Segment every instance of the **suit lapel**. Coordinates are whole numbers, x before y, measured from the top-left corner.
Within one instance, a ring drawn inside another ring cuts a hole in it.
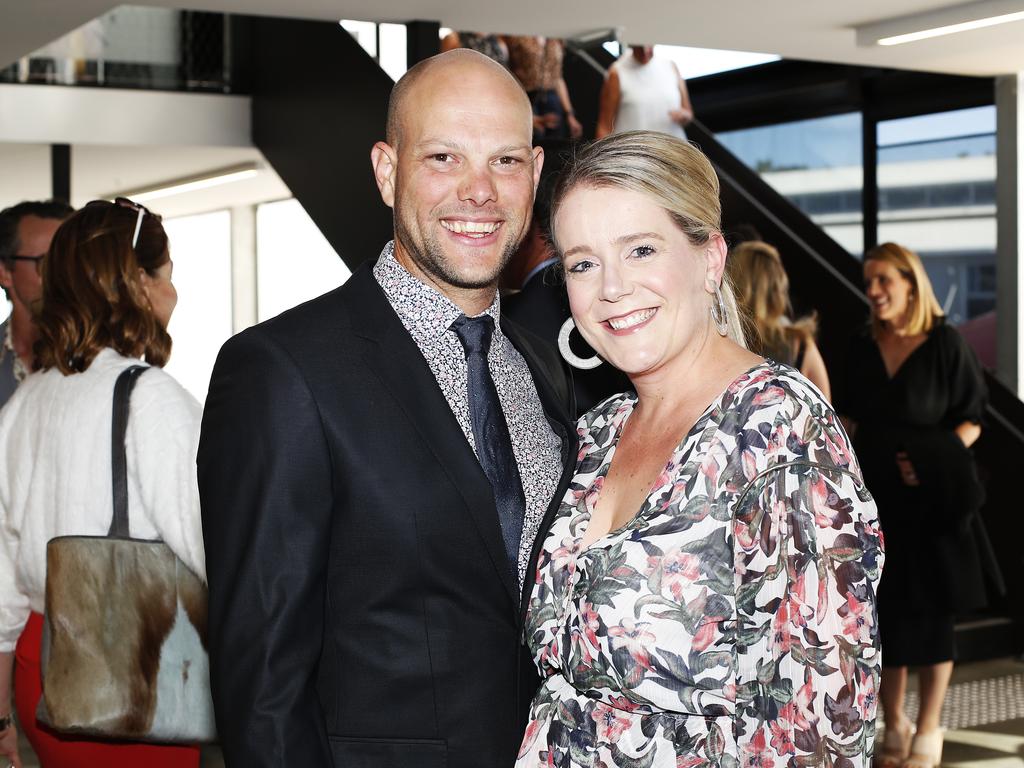
[[[426,444],[444,473],[463,498],[466,512],[482,539],[486,550],[514,605],[520,605],[518,580],[509,568],[491,487],[473,451],[419,348],[401,323],[368,266],[364,265],[349,280],[357,282],[349,306],[353,331],[368,341],[363,357],[366,363],[394,399]]]

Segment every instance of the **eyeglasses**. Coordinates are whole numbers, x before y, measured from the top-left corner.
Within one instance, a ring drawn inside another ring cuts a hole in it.
[[[45,259],[43,255],[34,256],[20,255],[9,256],[7,260],[13,262],[19,261],[32,262],[37,274],[40,274],[41,270],[41,262]]]

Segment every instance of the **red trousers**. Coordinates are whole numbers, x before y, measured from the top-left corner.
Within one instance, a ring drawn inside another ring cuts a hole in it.
[[[19,639],[16,650],[15,683],[15,700],[19,724],[39,758],[42,768],[173,768],[198,768],[201,752],[197,746],[165,746],[68,739],[36,723],[36,709],[42,694],[40,663],[43,618],[40,614],[32,613]]]

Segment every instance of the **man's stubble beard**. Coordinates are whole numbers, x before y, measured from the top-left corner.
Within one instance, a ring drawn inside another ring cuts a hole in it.
[[[406,226],[402,216],[395,209],[393,218],[396,238],[411,259],[426,273],[445,284],[462,289],[479,289],[493,287],[498,283],[501,274],[520,246],[527,230],[524,228],[522,236],[517,239],[507,239],[494,273],[486,279],[470,280],[456,273],[446,258],[439,242],[431,235],[424,235],[423,249],[418,248],[410,229]],[[509,224],[509,219],[503,219],[502,229]]]

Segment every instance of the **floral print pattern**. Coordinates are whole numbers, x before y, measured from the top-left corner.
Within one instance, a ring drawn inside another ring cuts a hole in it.
[[[580,447],[577,472],[541,549],[526,624],[526,640],[545,681],[533,702],[517,766],[571,768],[783,768],[858,768],[871,763],[880,659],[874,596],[884,557],[874,502],[862,482],[859,466],[833,410],[804,378],[791,368],[767,361],[742,375],[705,412],[676,449],[635,519],[583,549],[580,545],[615,453],[618,436],[637,402],[634,393],[614,396],[579,421]]]

